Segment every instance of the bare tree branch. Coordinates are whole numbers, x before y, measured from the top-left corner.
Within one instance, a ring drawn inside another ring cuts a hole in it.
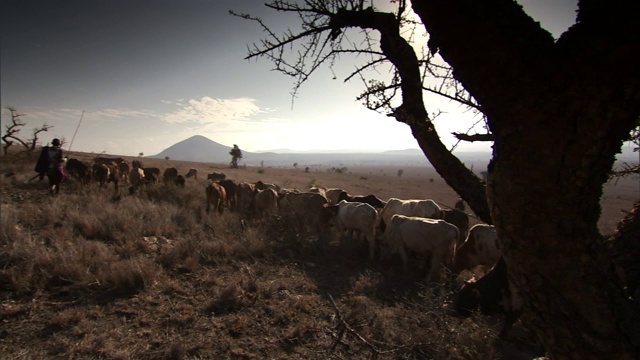
[[[3,151],[5,156],[9,148],[16,142],[20,143],[28,152],[35,150],[38,142],[38,136],[41,132],[45,132],[54,127],[45,124],[38,128],[33,129],[32,137],[27,139],[19,138],[19,134],[26,124],[19,118],[27,114],[19,113],[14,107],[6,107],[10,111],[11,119],[11,123],[6,125],[4,134],[1,137],[3,143]]]
[[[494,141],[495,138],[493,134],[475,134],[455,133],[456,132],[452,133],[457,139],[464,141],[472,142],[479,141]]]
[[[292,93],[292,103],[303,84],[324,64],[332,70],[340,55],[355,55],[359,62],[354,71],[347,75],[347,81],[358,75],[366,89],[357,98],[369,109],[385,114],[409,125],[418,143],[429,160],[439,172],[465,174],[461,176],[442,176],[451,180],[448,184],[461,194],[465,194],[475,212],[487,222],[491,222],[483,184],[478,177],[447,150],[438,135],[425,107],[423,94],[428,91],[437,94],[446,94],[447,99],[457,101],[475,111],[480,111],[474,100],[454,78],[452,70],[432,53],[420,49],[420,58],[412,45],[415,28],[419,23],[410,19],[405,0],[394,2],[397,9],[393,12],[386,12],[376,9],[372,1],[336,0],[306,0],[300,5],[295,1],[275,0],[266,5],[270,8],[279,11],[297,13],[301,24],[297,31],[289,29],[281,34],[276,34],[259,18],[249,15],[232,14],[258,23],[268,36],[249,48],[247,59],[265,57],[273,62],[276,70],[294,78]]]

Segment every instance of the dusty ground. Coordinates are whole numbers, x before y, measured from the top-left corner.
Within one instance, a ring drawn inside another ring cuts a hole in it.
[[[540,354],[530,333],[520,326],[508,341],[498,341],[495,336],[501,317],[479,317],[463,320],[448,315],[446,311],[452,289],[448,287],[434,289],[422,283],[417,276],[403,274],[396,269],[368,262],[361,248],[336,242],[334,237],[325,245],[293,236],[285,224],[274,223],[242,232],[231,214],[210,222],[216,229],[222,221],[231,231],[224,234],[209,232],[201,223],[181,241],[156,239],[156,243],[137,245],[159,270],[148,278],[154,280],[126,294],[104,292],[99,284],[73,284],[61,278],[57,284],[34,290],[12,291],[0,290],[0,350],[3,359],[151,359],[286,358],[297,359],[354,358],[425,359],[528,358]],[[426,168],[348,167],[346,173],[334,173],[326,169],[260,168],[229,169],[223,165],[175,162],[166,160],[144,160],[146,166],[176,166],[183,175],[190,168],[198,168],[200,179],[187,187],[196,199],[196,213],[203,207],[206,172],[223,171],[233,180],[273,182],[288,188],[306,189],[312,185],[343,188],[352,194],[374,194],[381,198],[430,198],[445,206],[453,206],[458,197],[434,171]],[[32,173],[29,167],[4,162],[2,170],[18,169],[12,180],[3,180],[1,201],[4,211],[10,207],[37,209],[50,201],[43,183],[22,184]],[[629,210],[640,194],[639,180],[630,178],[606,185],[600,229],[605,233],[612,231],[625,210]],[[9,289],[12,267],[17,258],[16,251],[3,244],[1,288]],[[46,231],[65,231],[67,224],[63,221],[43,224],[33,230],[35,239]],[[4,241],[10,243],[7,224],[3,220]],[[75,192],[73,184],[68,185],[61,198]],[[89,159],[89,154],[71,156]]]

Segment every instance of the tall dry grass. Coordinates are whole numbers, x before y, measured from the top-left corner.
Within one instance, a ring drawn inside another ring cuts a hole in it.
[[[45,183],[24,184],[31,166],[12,164],[19,174],[0,182],[2,193],[0,219],[0,278],[2,302],[7,310],[19,302],[24,310],[36,299],[46,297],[53,305],[37,307],[44,314],[49,314],[45,326],[32,319],[36,328],[44,326],[46,334],[13,333],[12,342],[0,340],[0,349],[11,358],[26,358],[55,356],[82,358],[310,358],[469,359],[505,357],[496,338],[497,321],[478,314],[466,321],[453,316],[448,310],[453,288],[422,284],[419,277],[369,262],[365,245],[339,241],[332,228],[322,235],[297,228],[277,217],[260,221],[248,221],[237,213],[205,214],[205,181],[189,181],[185,188],[162,184],[144,188],[135,196],[115,192],[112,187],[102,189],[93,184],[83,188],[71,179],[58,197],[47,196]],[[4,326],[18,326],[13,317],[31,319],[16,309]],[[14,345],[18,340],[41,345],[28,351]],[[41,343],[37,336],[53,339]],[[127,316],[146,320],[126,321]]]

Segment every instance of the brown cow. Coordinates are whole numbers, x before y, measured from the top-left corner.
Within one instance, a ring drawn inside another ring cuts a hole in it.
[[[175,184],[180,187],[184,187],[186,181],[184,176],[182,175],[178,175],[174,181]]]
[[[197,180],[198,169],[192,168],[191,167],[185,176],[187,178],[194,177],[195,180]]]
[[[221,214],[223,214],[226,201],[226,192],[224,188],[219,184],[214,182],[207,185],[206,190],[207,203],[206,212],[209,213],[211,204],[213,204],[215,209]]]
[[[121,179],[125,182],[130,182],[129,177],[131,169],[131,168],[130,164],[125,160],[121,160],[123,161],[117,163],[118,167],[118,169],[121,175]]]
[[[111,168],[113,163],[118,170],[116,175],[119,179],[118,180],[128,181],[128,177],[131,167],[127,161],[119,157],[115,158],[101,157],[97,157],[93,160],[95,164],[105,164],[110,166]]]
[[[93,165],[93,173],[101,188],[102,187],[106,187],[109,182],[113,182],[116,190],[118,190],[118,185],[120,176],[118,166],[116,163],[110,162],[112,163],[97,163]]]
[[[178,170],[174,167],[170,167],[166,169],[165,170],[163,174],[163,181],[168,184],[169,183],[175,183],[175,181],[178,175]]]
[[[110,173],[108,178],[108,182],[113,182],[115,187],[115,191],[119,189],[119,182],[121,178],[119,167],[120,166],[116,163],[113,163],[109,164],[104,164],[109,167],[110,171]]]
[[[142,186],[145,182],[144,177],[144,171],[140,168],[135,167],[131,169],[129,176],[130,183],[131,185],[129,189],[129,193],[134,195],[136,191],[138,187]]]
[[[226,179],[226,174],[217,172],[212,172],[214,173],[208,174],[207,179],[213,181],[217,181]]]
[[[121,157],[115,158],[101,157],[97,157],[94,159],[94,163],[97,164],[108,164],[113,163],[117,164],[126,160],[119,158]]]
[[[227,196],[227,205],[230,211],[235,211],[237,203],[236,190],[237,186],[233,180],[229,179],[222,180],[216,182],[220,184],[220,185],[224,187]]]
[[[150,184],[157,184],[160,178],[160,169],[156,167],[149,167],[147,168],[142,168],[145,178],[145,183]]]
[[[97,164],[97,163],[93,165],[93,175],[100,187],[104,187],[107,183],[110,175],[110,170],[108,166],[104,164]]]
[[[73,177],[80,181],[81,185],[85,185],[89,183],[91,178],[91,168],[89,164],[81,161],[77,159],[68,159],[65,167],[68,174]]]
[[[508,279],[507,267],[503,258],[501,258],[492,269],[480,279],[473,281],[466,281],[458,293],[454,301],[454,307],[457,313],[463,316],[470,316],[472,312],[478,308],[485,314],[505,313],[505,323],[499,335],[501,337],[505,337],[512,326],[517,320],[523,311],[522,302],[518,294],[513,286]]]
[[[341,195],[345,201],[352,202],[365,203],[370,205],[377,209],[381,209],[385,207],[386,203],[373,194],[365,195],[367,196],[361,195],[352,196],[341,194]]]
[[[281,189],[279,185],[271,183],[265,183],[259,180],[255,184],[256,189],[260,190],[264,190],[268,188],[275,190],[278,193],[280,193]]]
[[[243,182],[236,185],[235,193],[237,206],[236,207],[242,215],[246,216],[250,215],[253,202],[253,198],[255,189],[255,184]]]

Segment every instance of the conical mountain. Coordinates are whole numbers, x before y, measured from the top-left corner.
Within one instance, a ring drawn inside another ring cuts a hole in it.
[[[177,143],[169,147],[158,154],[149,157],[163,159],[168,157],[172,160],[199,162],[220,163],[229,163],[231,159],[229,153],[231,146],[223,145],[200,135],[196,135]]]

